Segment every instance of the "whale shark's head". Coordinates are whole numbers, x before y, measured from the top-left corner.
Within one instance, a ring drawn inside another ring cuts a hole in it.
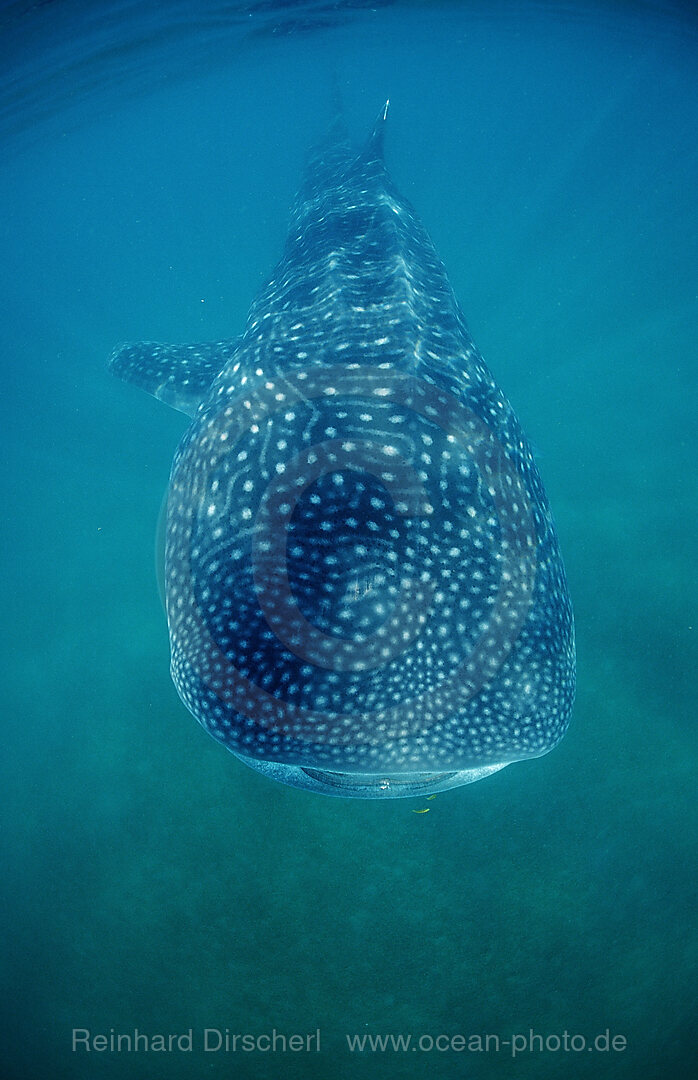
[[[254,768],[284,782],[334,795],[386,798],[436,791],[481,779],[514,760],[546,753],[564,731],[564,698],[559,679],[560,659],[547,645],[563,590],[551,544],[512,451],[474,411],[449,392],[400,371],[349,364],[287,371],[281,380],[248,375],[240,402],[235,377],[201,411],[174,464],[168,511],[166,586],[174,681],[185,703],[210,732]]]

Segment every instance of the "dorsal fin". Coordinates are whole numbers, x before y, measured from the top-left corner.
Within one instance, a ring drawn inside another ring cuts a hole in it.
[[[373,129],[362,153],[361,157],[366,160],[383,160],[383,151],[384,131],[388,113],[390,101],[387,99],[376,119]]]

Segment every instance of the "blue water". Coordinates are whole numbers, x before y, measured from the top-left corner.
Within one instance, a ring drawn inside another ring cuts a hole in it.
[[[4,1078],[375,1077],[679,1077],[695,1075],[696,895],[695,723],[697,510],[696,195],[698,188],[698,30],[687,8],[653,5],[78,4],[6,4],[0,11],[0,257],[3,487],[3,806]],[[308,148],[326,129],[335,82],[357,140],[390,95],[387,165],[434,238],[478,345],[531,437],[555,514],[577,617],[579,695],[570,732],[554,753],[435,799],[376,804],[327,799],[276,785],[248,770],[206,736],[180,703],[169,678],[167,633],[155,576],[155,531],[172,456],[187,419],[108,376],[105,359],[119,341],[230,338],[242,328],[248,305],[280,254],[288,212]],[[321,1051],[203,1051],[204,1027],[244,1034],[321,1032]],[[72,1029],[133,1034],[193,1032],[193,1050],[71,1050]],[[350,1053],[347,1034],[409,1034],[418,1050]],[[428,1050],[429,1035],[499,1035],[501,1050]],[[512,1054],[506,1039],[532,1031],[550,1044]],[[626,1041],[623,1050],[586,1049],[606,1030]],[[585,1049],[554,1049],[564,1032],[586,1037]]]

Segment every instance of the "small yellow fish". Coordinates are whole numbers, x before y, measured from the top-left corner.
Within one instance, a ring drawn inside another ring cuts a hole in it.
[[[429,812],[430,808],[424,808],[422,809],[413,809],[413,813],[419,814],[423,814]]]
[[[427,797],[427,801],[429,801],[434,799],[437,797],[436,793]]]

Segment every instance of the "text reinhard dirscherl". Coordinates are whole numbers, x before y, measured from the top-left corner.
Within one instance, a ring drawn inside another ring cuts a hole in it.
[[[116,1032],[113,1028],[107,1033],[93,1033],[87,1028],[73,1028],[72,1033],[72,1051],[77,1052],[113,1052],[191,1052],[195,1050],[207,1052],[320,1052],[320,1028],[312,1033],[285,1034],[274,1029],[270,1032],[255,1034],[232,1033],[229,1029],[205,1028],[195,1034],[193,1027],[179,1034],[145,1033],[135,1029],[129,1032]]]
[[[378,1034],[365,1032],[361,1034],[345,1034],[346,1046],[350,1053],[399,1053],[408,1051],[433,1052],[505,1053],[514,1058],[523,1053],[590,1052],[602,1053],[623,1052],[628,1047],[625,1035],[611,1033],[608,1029],[593,1036],[565,1032],[543,1035],[531,1030],[504,1037],[495,1034],[447,1035]],[[321,1049],[321,1032],[286,1034],[275,1029],[257,1034],[232,1032],[227,1028],[222,1029],[205,1027],[195,1033],[193,1028],[177,1034],[145,1033],[135,1029],[125,1032],[94,1033],[88,1028],[73,1028],[72,1033],[72,1052],[136,1052],[171,1053],[196,1051],[209,1053],[294,1052],[318,1053]]]

